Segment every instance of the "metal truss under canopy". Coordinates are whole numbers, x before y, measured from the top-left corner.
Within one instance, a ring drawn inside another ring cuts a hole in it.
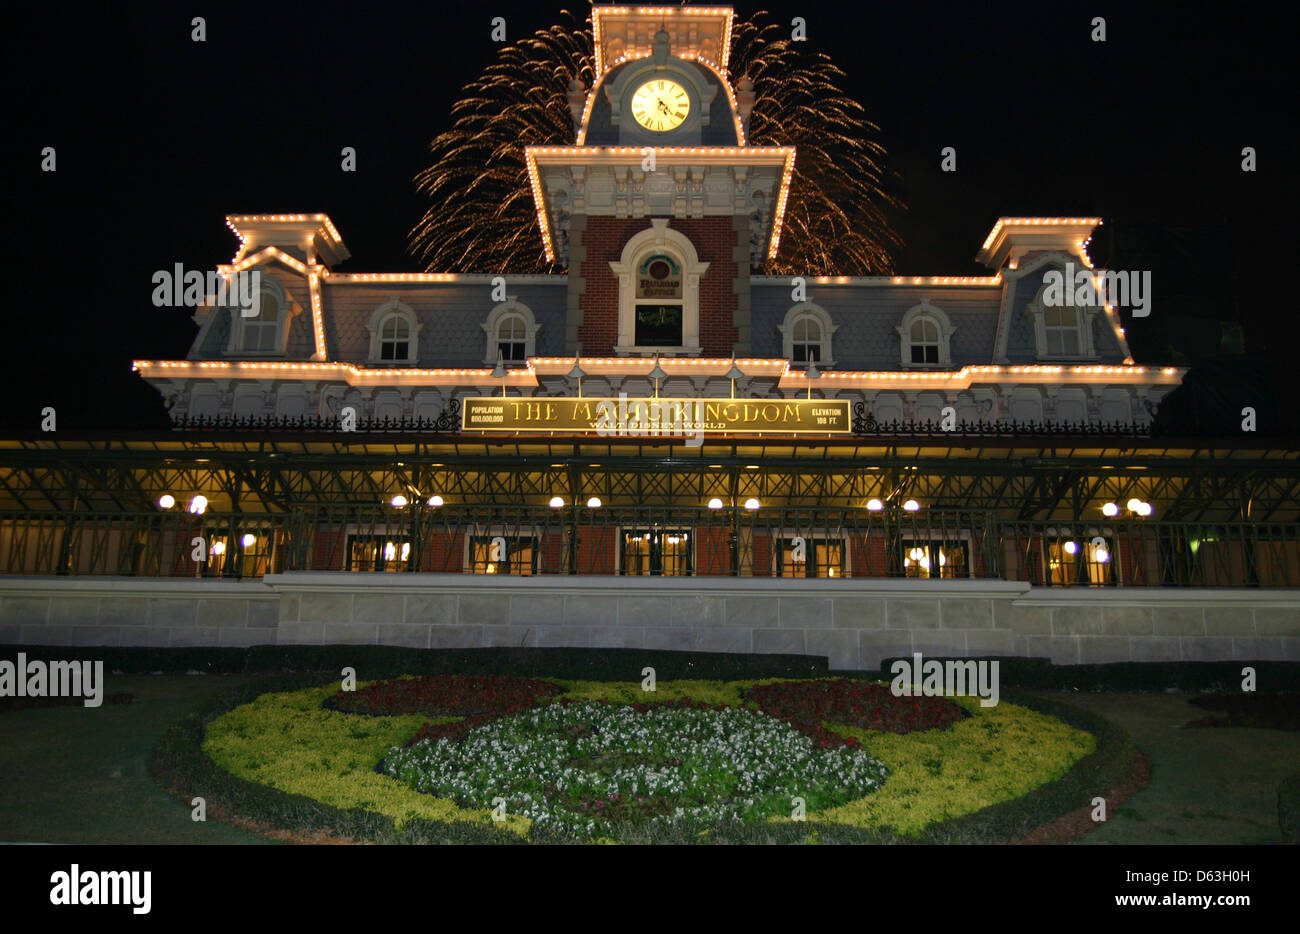
[[[1300,444],[1273,441],[1151,439],[1120,435],[948,437],[937,434],[821,439],[707,440],[697,447],[677,439],[521,437],[505,439],[442,433],[426,438],[409,434],[227,431],[208,433],[179,432],[110,436],[34,435],[0,441],[0,512],[34,514],[45,512],[103,513],[153,511],[164,494],[183,505],[201,494],[215,513],[282,514],[308,507],[386,503],[399,494],[414,502],[437,496],[450,506],[545,507],[555,496],[567,503],[584,503],[594,497],[610,508],[699,508],[715,497],[731,507],[755,498],[763,508],[867,510],[872,499],[893,510],[910,500],[931,516],[948,512],[983,513],[1007,522],[1077,520],[1097,517],[1105,504],[1145,503],[1159,521],[1279,523],[1300,522]]]

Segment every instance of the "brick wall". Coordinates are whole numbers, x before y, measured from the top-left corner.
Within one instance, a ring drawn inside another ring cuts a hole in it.
[[[608,263],[620,261],[624,246],[632,236],[650,227],[649,218],[588,217],[582,234],[586,257],[580,265],[584,291],[579,300],[583,321],[577,332],[583,354],[589,356],[612,355],[618,336],[618,282]],[[709,217],[696,219],[671,219],[668,225],[692,240],[701,261],[712,264],[700,282],[700,340],[704,357],[730,357],[739,333],[734,323],[737,306],[735,280],[740,271],[735,258],[737,235],[730,217]]]
[[[581,573],[612,574],[616,568],[616,529],[612,527],[589,527],[581,528],[578,538],[577,555],[578,567]]]

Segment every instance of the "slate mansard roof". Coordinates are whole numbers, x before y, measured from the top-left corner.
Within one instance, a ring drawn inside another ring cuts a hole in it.
[[[880,418],[920,417],[950,403],[970,418],[1148,423],[1161,399],[1181,382],[1183,369],[1139,366],[1131,357],[1116,310],[1108,307],[1081,312],[1080,354],[1051,356],[1045,346],[1042,292],[1049,272],[1090,268],[1085,239],[1098,222],[1092,219],[1003,219],[994,227],[979,254],[993,274],[973,277],[823,277],[800,280],[734,271],[737,308],[724,311],[742,325],[732,355],[758,375],[743,387],[749,397],[783,397],[811,390],[824,397],[859,398]],[[591,390],[650,394],[645,375],[653,347],[619,358],[610,347],[586,347],[579,342],[583,290],[593,288],[590,269],[580,275],[350,274],[334,270],[349,254],[325,215],[279,215],[227,219],[243,243],[224,273],[258,270],[273,281],[286,307],[275,346],[252,353],[231,335],[241,325],[238,308],[202,306],[193,317],[200,329],[183,361],[136,361],[135,368],[165,397],[175,419],[203,413],[326,417],[340,394],[372,401],[373,411],[427,412],[449,400],[499,391],[504,381],[492,375],[498,347],[494,322],[506,314],[521,313],[531,329],[526,359],[511,360],[506,384],[522,395],[562,395],[572,390],[562,378],[577,357],[593,377]],[[830,326],[816,363],[825,377],[814,385],[789,347],[788,325],[805,313]],[[918,314],[944,323],[944,358],[915,365],[909,356],[905,324]],[[378,357],[377,328],[396,311],[417,328],[410,357],[395,362]],[[729,362],[713,356],[689,371],[700,376],[674,389],[703,396],[726,394]],[[724,313],[700,304],[700,322]]]
[[[1026,274],[1016,277],[923,277],[816,278],[805,281],[806,302],[825,311],[834,325],[833,354],[835,370],[901,370],[899,326],[907,312],[923,302],[945,313],[953,327],[950,347],[952,367],[1001,363],[1031,364],[1039,361],[1032,317],[1024,312],[1043,286],[1046,274],[1082,260],[1061,252],[1038,251],[1026,254]],[[366,366],[371,357],[369,325],[376,310],[395,300],[413,311],[421,326],[415,365],[422,368],[473,367],[485,363],[487,336],[484,328],[500,294],[500,280],[491,275],[332,275],[322,280],[319,299],[327,360]],[[568,277],[564,275],[503,276],[507,298],[528,308],[537,324],[535,355],[548,357],[573,356],[578,348],[567,345]],[[752,346],[738,349],[738,356],[777,358],[785,356],[781,328],[796,302],[792,296],[795,282],[788,277],[753,276],[748,279]],[[191,360],[227,360],[234,309],[216,308],[200,311],[201,328],[185,358]],[[1099,315],[1091,322],[1096,363],[1120,365],[1131,359],[1122,336],[1107,315]],[[284,353],[275,359],[307,361],[317,359],[312,314],[295,314],[290,322]],[[273,276],[296,308],[311,308],[308,275],[284,263],[271,261],[258,265],[264,275]]]

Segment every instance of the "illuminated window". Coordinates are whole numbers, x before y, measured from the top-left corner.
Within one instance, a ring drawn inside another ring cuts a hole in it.
[[[1110,585],[1115,582],[1115,559],[1112,540],[1108,537],[1088,536],[1079,540],[1063,539],[1047,543],[1046,560],[1047,584],[1057,586],[1067,586],[1077,584],[1096,586]],[[1102,538],[1100,542],[1093,539]]]
[[[358,572],[397,572],[405,569],[410,559],[411,542],[409,537],[393,535],[351,535],[348,540],[349,569]]]
[[[802,542],[796,538],[779,539],[777,554],[776,575],[783,577],[810,578],[837,578],[846,576],[844,540],[839,539],[813,538],[803,537]]]
[[[687,529],[624,529],[620,573],[626,575],[645,576],[687,576],[693,572],[693,557],[691,545],[691,534]]]
[[[902,545],[904,576],[918,578],[965,578],[970,576],[967,542],[957,540],[919,540],[903,539]]]
[[[683,344],[683,291],[681,266],[673,257],[663,253],[653,253],[640,261],[636,268],[635,323],[635,342],[638,347],[677,347]]]
[[[710,264],[700,261],[695,247],[683,233],[669,227],[668,218],[650,218],[650,227],[632,236],[624,246],[618,261],[610,261],[609,267],[617,278],[619,290],[617,339],[614,350],[619,355],[648,355],[652,353],[700,354],[699,295],[700,283]]]
[[[472,536],[470,543],[468,570],[472,573],[483,574],[502,574],[533,575],[538,573],[538,539],[534,537],[485,536]]]
[[[229,526],[207,527],[203,534],[207,554],[200,571],[207,576],[259,577],[269,572],[274,542],[274,534],[271,528],[237,526],[233,537]]]

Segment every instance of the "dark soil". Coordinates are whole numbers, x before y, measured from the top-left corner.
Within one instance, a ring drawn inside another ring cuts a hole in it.
[[[81,696],[58,696],[54,697],[0,697],[0,713],[63,706],[80,706],[84,704],[85,698]],[[128,692],[106,693],[103,698],[103,704],[126,704],[134,701],[134,696]]]
[[[1300,693],[1251,692],[1245,693],[1203,695],[1190,699],[1190,703],[1219,715],[1196,719],[1186,724],[1185,728],[1214,727],[1241,727],[1275,729],[1300,733]]]

